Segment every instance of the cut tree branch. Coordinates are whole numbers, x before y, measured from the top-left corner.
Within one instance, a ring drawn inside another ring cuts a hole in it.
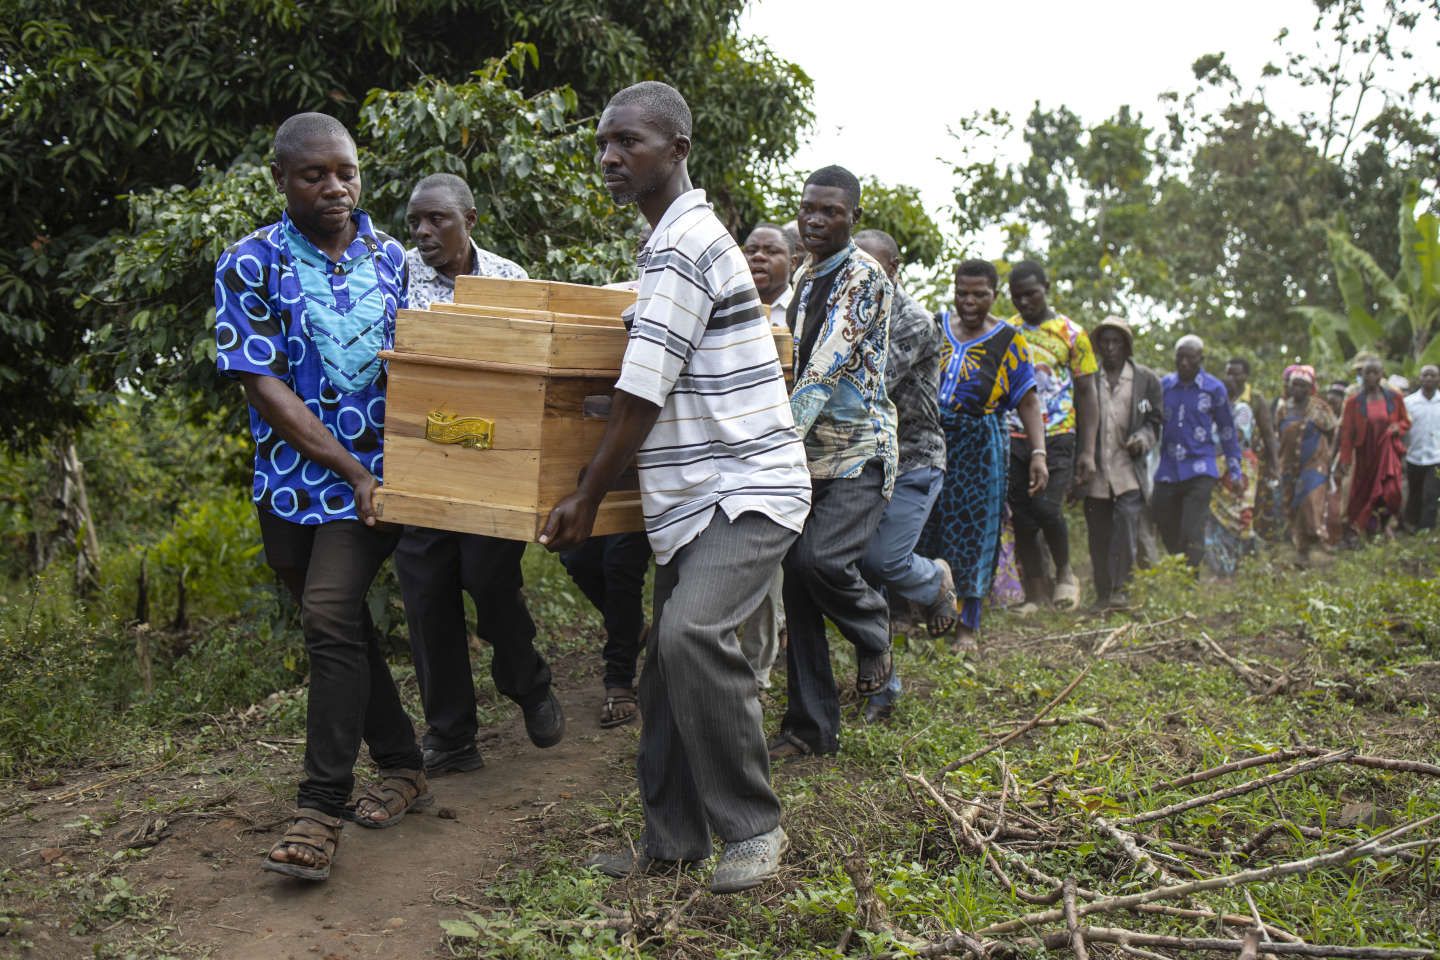
[[[1243,940],[1212,938],[1193,938],[1141,933],[1118,928],[1100,927],[1081,927],[1080,931],[1086,940],[1128,946],[1151,946],[1180,950],[1242,953],[1247,943]],[[1434,956],[1434,951],[1428,949],[1281,943],[1265,945],[1265,952],[1277,955],[1325,958],[1352,958],[1356,960],[1425,960]],[[1042,940],[1046,948],[1052,950],[1066,949],[1069,945],[1069,930],[1047,933]]]
[[[1383,851],[1385,842],[1440,820],[1440,813],[1396,827],[1363,841],[1300,860],[1284,862],[1261,868],[1189,881],[1177,885],[1156,887],[1134,894],[1102,899],[1081,905],[1078,909],[1079,915],[1135,908],[1157,900],[1178,899],[1209,890],[1234,888],[1245,884],[1263,882],[1282,876],[1306,874],[1322,867],[1342,865],[1356,859],[1376,856]],[[1001,934],[1024,928],[1063,920],[1063,912],[1055,909],[1034,913],[985,927],[976,932],[981,936]]]
[[[1272,774],[1250,781],[1130,817],[1120,818],[1117,823],[1129,826],[1161,819],[1198,807],[1207,805],[1267,787],[1272,784],[1295,777],[1320,767],[1345,760],[1353,755],[1353,749],[1347,748],[1308,760]]]
[[[939,771],[940,778],[953,771],[985,756],[1034,729],[1046,716],[1067,699],[1070,695],[1089,674],[1091,666],[1087,665],[1065,688],[1029,721],[999,739],[987,747],[982,748],[948,764]]]
[[[1062,889],[1062,903],[1069,937],[1068,944],[1077,960],[1088,960],[1088,954],[1076,911],[1076,883],[1073,877],[1066,877]]]

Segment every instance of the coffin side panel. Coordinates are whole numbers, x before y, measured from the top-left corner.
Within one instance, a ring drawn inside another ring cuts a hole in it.
[[[397,357],[390,362],[385,445],[385,487],[394,490],[524,511],[535,511],[545,390],[543,377],[407,362]],[[426,439],[426,420],[431,412],[452,416],[486,418],[494,421],[492,449],[472,449],[456,444],[442,444]]]

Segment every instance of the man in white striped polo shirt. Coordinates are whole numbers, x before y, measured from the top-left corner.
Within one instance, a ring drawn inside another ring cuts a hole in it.
[[[638,256],[640,279],[636,305],[626,316],[630,337],[605,434],[575,492],[555,507],[539,540],[553,550],[569,549],[590,535],[598,505],[633,456],[638,467],[647,531],[655,553],[654,616],[639,692],[643,725],[637,766],[646,828],[636,850],[597,857],[591,864],[612,877],[659,870],[709,858],[712,830],[726,845],[710,886],[715,893],[733,892],[757,885],[775,873],[786,843],[778,799],[772,790],[755,677],[736,637],[738,624],[758,605],[782,559],[804,524],[810,505],[810,479],[770,329],[744,256],[687,175],[692,115],[675,89],[651,80],[626,88],[610,100],[597,127],[597,154],[607,188],[619,205],[635,203],[655,231]]]

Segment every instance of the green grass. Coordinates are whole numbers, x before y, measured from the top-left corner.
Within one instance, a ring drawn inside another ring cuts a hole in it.
[[[1195,582],[1180,563],[1171,560],[1139,577],[1127,615],[990,615],[979,661],[958,660],[919,635],[896,644],[907,693],[890,725],[863,727],[850,702],[839,758],[787,764],[775,776],[794,846],[781,879],[752,895],[688,900],[705,876],[611,883],[576,867],[587,853],[638,836],[642,822],[634,788],[560,808],[533,839],[533,855],[456,912],[436,940],[461,957],[834,957],[848,929],[848,956],[877,954],[895,945],[891,934],[858,929],[856,893],[841,860],[855,851],[865,856],[892,923],[903,938],[931,938],[953,927],[972,930],[1035,910],[998,880],[905,775],[923,773],[955,798],[1000,799],[1046,826],[1043,843],[1004,841],[1032,867],[1112,895],[1153,885],[1089,820],[1096,811],[1114,820],[1277,770],[1264,767],[1186,788],[1159,786],[1181,774],[1298,742],[1436,762],[1440,667],[1440,597],[1435,578],[1440,548],[1429,540],[1340,554],[1323,569],[1299,571],[1275,555],[1247,561],[1234,583]],[[137,634],[104,598],[79,604],[58,574],[32,584],[8,585],[0,621],[0,775],[44,782],[66,766],[113,760],[183,762],[208,771],[208,757],[261,735],[293,738],[303,733],[305,659],[291,610],[266,587],[252,587],[235,613],[199,616],[189,632],[153,629],[154,690],[144,694],[135,659]],[[1178,878],[1227,873],[1315,854],[1440,810],[1440,783],[1413,775],[1336,765],[1157,822],[1146,849]],[[1439,945],[1435,864],[1423,858],[1356,863],[1253,886],[1250,891],[1264,918],[1317,943]],[[168,956],[172,947],[159,902],[117,886],[119,864],[25,892],[4,876],[7,894],[63,900],[84,924],[116,925],[111,955]],[[533,547],[525,556],[526,593],[547,654],[593,656],[604,635],[599,620],[552,555]],[[395,674],[412,713],[420,713],[398,596],[388,574],[377,586],[372,606],[397,655]],[[941,778],[939,768],[999,738],[1046,704],[1088,665],[1091,672],[1052,716],[1076,722],[1041,728]],[[1118,913],[1098,921],[1156,932],[1211,935],[1214,923]],[[1266,695],[1198,645],[1202,632],[1278,686]],[[1248,915],[1249,905],[1238,890],[1193,897],[1192,904]],[[511,707],[481,681],[481,723],[502,721]],[[15,947],[28,936],[19,915],[0,910],[0,943]],[[836,638],[837,677],[854,675],[849,646]],[[1285,825],[1251,856],[1246,841],[1279,820]],[[779,727],[783,687],[766,704],[767,731]],[[1377,814],[1356,820],[1357,803],[1372,804]],[[1046,887],[1015,874],[1023,888],[1041,894]],[[1094,650],[1121,626],[1102,659]],[[266,777],[215,769],[216,777]],[[484,678],[488,650],[472,666]]]
[[[1013,847],[1035,868],[1111,895],[1136,892],[1154,884],[1089,824],[1092,811],[1118,819],[1280,770],[1265,766],[1188,787],[1157,787],[1182,774],[1298,742],[1436,762],[1436,724],[1431,716],[1440,688],[1417,683],[1440,652],[1440,596],[1433,576],[1440,552],[1432,542],[1408,542],[1343,554],[1324,569],[1301,572],[1278,560],[1251,560],[1233,584],[1195,583],[1182,567],[1171,562],[1141,576],[1132,613],[1098,620],[1047,615],[1042,624],[994,616],[978,664],[935,653],[926,640],[904,643],[899,665],[910,692],[889,725],[868,728],[848,718],[838,759],[787,763],[775,776],[794,848],[780,881],[754,894],[722,899],[703,894],[665,931],[660,929],[705,877],[605,881],[577,869],[584,852],[640,835],[641,817],[633,794],[580,812],[539,840],[537,865],[490,888],[482,910],[467,910],[445,941],[458,956],[486,956],[491,943],[513,945],[513,957],[833,957],[845,931],[857,925],[855,889],[840,864],[846,853],[863,852],[892,922],[908,938],[929,938],[953,928],[972,930],[1039,909],[1014,895],[952,833],[945,818],[903,776],[921,772],[938,784],[939,767],[993,741],[1037,712],[1089,663],[1092,672],[1053,716],[1093,718],[1108,729],[1078,722],[1039,729],[951,773],[943,782],[951,796],[998,801],[1006,774],[1015,779],[1006,800],[1053,831],[1045,844]],[[1344,816],[1351,802],[1373,803],[1382,825],[1440,813],[1440,781],[1338,764],[1134,829],[1155,831],[1146,849],[1179,879],[1236,871],[1317,854],[1368,837],[1384,827]],[[1361,861],[1250,887],[1263,918],[1316,943],[1440,946],[1435,865],[1424,855],[1414,860]],[[1258,695],[1229,667],[1194,644],[1201,631],[1267,676],[1289,675],[1285,690]],[[1117,913],[1093,922],[1171,934],[1214,935],[1214,922]],[[1239,889],[1195,896],[1188,904],[1248,915],[1249,906]],[[889,935],[860,930],[850,936],[848,955],[876,954],[895,945]],[[1095,628],[1140,624],[1098,661],[1090,653],[1106,635]],[[1289,823],[1251,856],[1245,842],[1278,819]],[[603,908],[621,907],[635,922],[627,934]],[[777,727],[783,703],[767,707],[767,730]],[[1044,887],[1016,875],[1024,888],[1043,894]],[[848,662],[847,645],[836,640],[836,658]],[[1090,632],[1036,643],[1036,636]],[[1150,630],[1143,623],[1184,618]]]

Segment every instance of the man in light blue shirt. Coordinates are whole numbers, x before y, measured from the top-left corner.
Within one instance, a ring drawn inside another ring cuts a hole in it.
[[[463,594],[470,593],[476,608],[475,633],[494,648],[489,670],[497,691],[521,707],[528,737],[542,749],[559,743],[566,727],[562,708],[552,689],[550,668],[534,644],[537,630],[524,601],[521,563],[526,543],[407,525],[395,550],[395,570],[403,595],[413,657],[426,721],[423,758],[427,775],[476,770],[484,764],[476,742],[478,719],[469,653]],[[409,306],[421,310],[454,302],[455,279],[463,274],[525,280],[528,274],[516,263],[479,247],[471,237],[478,217],[470,186],[454,174],[440,173],[423,178],[413,189],[405,216],[414,247],[406,253]]]

